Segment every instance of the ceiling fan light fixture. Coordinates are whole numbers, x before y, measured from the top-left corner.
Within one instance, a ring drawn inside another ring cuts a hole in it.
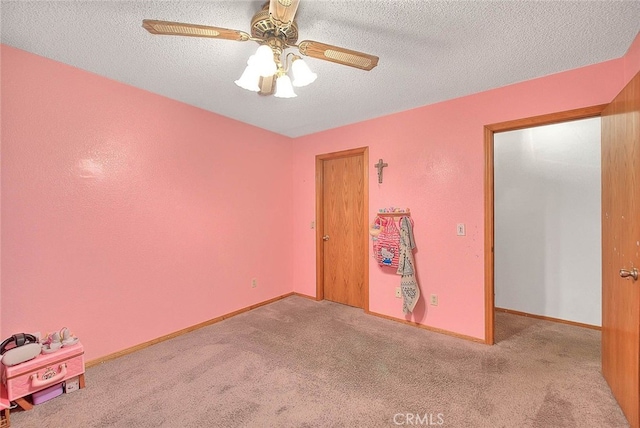
[[[292,64],[292,71],[294,78],[293,82],[293,86],[298,87],[303,87],[308,85],[313,82],[317,79],[317,74],[312,72],[304,60],[300,57],[294,56]]]
[[[267,45],[261,45],[257,50],[255,54],[249,60],[249,65],[254,67],[257,69],[260,76],[265,77],[271,76],[277,72],[277,66],[274,60],[274,54],[271,48]]]
[[[284,98],[290,98],[297,97],[297,94],[295,94],[290,78],[286,74],[282,74],[277,78],[276,83],[276,91],[273,97]]]
[[[245,69],[240,78],[234,82],[236,85],[244,89],[254,92],[260,91],[260,88],[258,84],[259,78],[260,77],[258,71],[252,65],[248,65]]]
[[[203,37],[244,42],[249,41],[258,42],[260,46],[247,62],[248,65],[239,79],[234,81],[237,86],[257,93],[262,96],[273,95],[279,98],[292,98],[297,96],[292,87],[301,87],[309,85],[317,79],[317,75],[312,72],[300,56],[292,52],[284,53],[289,48],[296,48],[301,55],[369,71],[377,66],[379,58],[373,55],[315,41],[307,40],[298,43],[298,26],[295,19],[300,0],[268,0],[262,4],[262,8],[252,16],[250,34],[243,31],[205,25],[146,19],[141,24],[150,34],[196,37]],[[287,76],[290,69],[293,80]]]

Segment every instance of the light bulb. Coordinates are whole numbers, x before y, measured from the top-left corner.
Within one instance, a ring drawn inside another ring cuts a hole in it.
[[[294,91],[290,79],[285,73],[277,78],[276,83],[276,91],[274,96],[280,98],[292,98],[297,96]]]
[[[258,83],[260,77],[258,72],[256,68],[251,65],[248,65],[239,79],[235,81],[235,84],[244,89],[255,92],[261,91],[260,90]]]
[[[260,76],[265,77],[271,76],[277,72],[277,66],[274,60],[274,54],[271,48],[267,45],[261,45],[257,50],[254,56],[250,57],[249,62],[256,67]]]
[[[301,58],[293,59],[292,68],[293,75],[294,77],[293,86],[300,87],[306,86],[316,80],[317,74],[313,73],[305,62]]]

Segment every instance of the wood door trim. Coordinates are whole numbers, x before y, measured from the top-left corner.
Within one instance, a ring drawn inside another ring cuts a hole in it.
[[[593,106],[554,113],[519,119],[487,125],[484,127],[494,132],[500,132],[516,130],[536,126],[546,125],[587,118],[592,117],[600,116],[602,112],[609,104],[602,104]]]
[[[494,240],[494,142],[494,135],[495,131],[485,126],[484,134],[485,170],[484,187],[485,229],[485,268],[484,272],[485,288],[485,343],[489,345],[494,345],[494,325],[495,321],[494,304]]]
[[[485,344],[494,345],[495,304],[494,295],[494,177],[494,133],[516,130],[536,126],[546,125],[599,116],[608,104],[602,104],[593,106],[509,121],[484,126],[484,146],[485,162],[484,195],[485,233],[484,257],[485,265],[485,273],[484,277],[485,283]]]
[[[363,213],[364,217],[363,224],[367,225],[369,222],[368,218],[369,198],[368,171],[368,147],[361,147],[337,152],[316,155],[315,177],[316,185],[316,296],[316,300],[324,300],[324,247],[322,237],[322,233],[324,229],[324,215],[323,187],[324,183],[323,170],[323,162],[326,160],[332,160],[347,157],[363,155],[363,202],[364,206]],[[364,303],[363,308],[366,313],[369,309],[369,255],[367,250],[362,256],[364,259]],[[363,239],[365,239],[364,248],[368,248],[369,244],[368,237],[368,233],[364,233]]]

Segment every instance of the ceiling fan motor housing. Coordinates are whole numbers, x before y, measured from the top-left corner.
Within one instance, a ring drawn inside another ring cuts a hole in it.
[[[260,11],[253,16],[251,24],[251,34],[253,38],[267,39],[271,37],[275,37],[282,40],[288,45],[295,45],[298,39],[298,27],[295,20],[285,27],[277,25],[269,16],[269,2],[267,2]]]

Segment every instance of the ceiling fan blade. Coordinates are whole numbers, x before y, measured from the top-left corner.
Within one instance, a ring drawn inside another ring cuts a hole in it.
[[[287,27],[293,22],[300,0],[270,0],[269,8],[269,12],[270,16],[276,25],[283,27]]]
[[[298,48],[301,54],[315,58],[329,61],[340,64],[346,65],[368,71],[374,68],[378,63],[379,57],[364,53],[343,48],[318,42],[305,40],[298,44]]]
[[[153,34],[164,35],[170,35],[196,37],[201,37],[241,41],[246,41],[250,39],[250,34],[237,30],[232,30],[218,27],[206,26],[202,25],[145,19],[142,26],[148,31]]]

